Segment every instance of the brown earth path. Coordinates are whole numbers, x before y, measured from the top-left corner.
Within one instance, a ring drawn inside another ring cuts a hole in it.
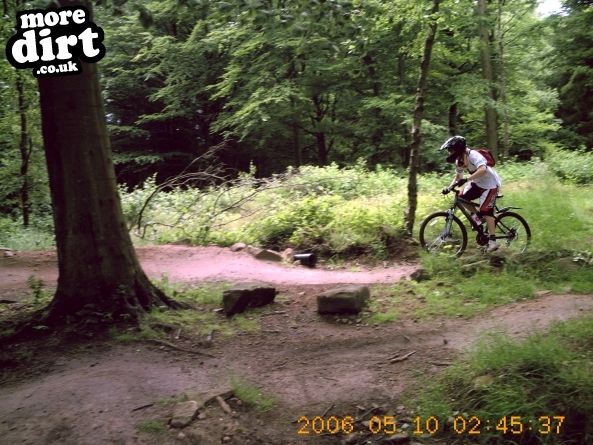
[[[39,368],[25,378],[12,378],[0,386],[0,444],[258,444],[273,445],[342,443],[343,438],[330,436],[299,437],[296,433],[300,426],[295,420],[302,415],[356,415],[357,406],[370,407],[374,403],[394,409],[402,403],[402,394],[420,390],[445,365],[458,357],[486,331],[496,330],[520,336],[546,328],[555,321],[569,319],[593,310],[593,296],[547,295],[531,301],[504,306],[472,319],[444,319],[417,322],[406,320],[374,327],[339,323],[317,316],[314,295],[336,283],[392,281],[411,272],[413,267],[354,272],[315,270],[314,284],[304,284],[296,278],[301,271],[275,264],[256,262],[257,271],[251,258],[213,248],[199,249],[167,246],[140,249],[143,267],[151,271],[151,257],[162,268],[152,270],[154,274],[171,271],[169,278],[176,281],[198,281],[207,277],[223,279],[226,268],[214,265],[209,269],[213,274],[195,278],[193,268],[208,261],[199,259],[202,252],[218,252],[217,261],[244,261],[253,268],[244,275],[237,270],[231,279],[261,279],[276,283],[284,298],[268,308],[260,320],[261,332],[245,333],[226,339],[215,337],[213,347],[208,350],[215,358],[191,355],[141,343],[128,345],[92,344],[81,350],[51,350],[39,358]],[[138,430],[148,420],[168,420],[172,407],[158,402],[185,394],[190,396],[227,387],[232,376],[239,376],[257,384],[276,399],[275,409],[262,415],[233,404],[237,417],[225,415],[215,404],[206,411],[207,419],[197,420],[182,432],[145,433]],[[26,263],[37,266],[36,273],[49,281],[55,262],[49,255],[37,254],[25,259]],[[0,261],[0,274],[16,273],[15,261],[7,269]],[[390,358],[412,353],[406,361],[391,363]],[[378,435],[371,443],[382,443]],[[177,254],[179,267],[173,267]]]
[[[385,283],[394,282],[414,271],[416,267],[412,265],[399,265],[371,270],[360,266],[357,271],[318,269],[313,269],[300,266],[290,266],[273,262],[256,260],[246,252],[233,252],[228,249],[213,246],[203,247],[193,247],[169,245],[136,248],[138,257],[146,273],[152,278],[159,278],[165,275],[173,282],[232,281],[264,281],[273,284],[295,284],[304,285],[350,283]],[[23,290],[27,290],[27,279],[32,275],[42,279],[47,286],[55,287],[58,273],[57,258],[54,251],[44,252],[17,252],[15,256],[0,258],[0,298],[17,300],[22,298]]]

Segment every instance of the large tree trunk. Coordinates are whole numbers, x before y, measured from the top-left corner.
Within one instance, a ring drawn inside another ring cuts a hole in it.
[[[151,284],[139,264],[124,221],[117,189],[96,65],[81,63],[83,72],[74,76],[39,78],[39,85],[42,126],[54,216],[59,269],[58,288],[49,309],[48,321],[56,321],[66,316],[94,312],[105,313],[116,321],[126,318],[137,319],[154,304],[178,307],[176,303]],[[62,1],[62,6],[81,5],[81,1]],[[91,4],[84,1],[84,5],[91,11]]]
[[[406,232],[410,237],[412,235],[417,205],[417,175],[419,167],[419,155],[421,139],[421,124],[424,108],[424,97],[426,89],[432,50],[434,44],[437,28],[436,13],[438,12],[440,0],[433,0],[431,21],[429,27],[429,31],[425,41],[423,55],[421,62],[415,101],[415,108],[413,114],[413,122],[411,134],[411,142],[409,148],[410,155],[409,160],[408,189],[408,206],[405,212],[404,219]]]
[[[488,0],[478,0],[477,7],[477,11],[479,23],[480,45],[480,49],[482,69],[483,76],[488,86],[488,100],[485,107],[486,141],[489,150],[491,150],[495,156],[498,154],[498,141],[497,114],[495,105],[497,100],[496,81],[492,61],[492,54],[490,36],[490,28],[487,7]]]

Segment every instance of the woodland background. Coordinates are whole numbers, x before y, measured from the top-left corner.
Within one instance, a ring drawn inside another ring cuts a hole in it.
[[[240,228],[255,210],[244,205],[264,183],[273,188],[298,172],[308,199],[299,206],[273,198],[258,207],[274,218],[270,224],[283,225],[270,202],[275,201],[289,215],[314,215],[301,223],[311,229],[324,206],[335,209],[336,199],[360,196],[352,191],[373,175],[384,179],[369,185],[365,196],[390,194],[395,200],[377,204],[382,219],[374,225],[401,229],[404,177],[409,161],[410,134],[419,67],[428,27],[435,18],[437,29],[425,94],[419,169],[427,180],[450,170],[437,148],[451,134],[463,134],[472,146],[489,146],[502,166],[512,169],[506,179],[551,175],[569,183],[583,184],[593,182],[593,9],[590,1],[567,0],[561,14],[538,18],[535,1],[442,1],[438,14],[430,15],[430,2],[317,0],[217,2],[168,0],[163,2],[97,2],[94,20],[105,30],[107,55],[99,64],[109,133],[128,223],[145,231],[149,223],[157,240],[229,243],[248,234],[233,234],[232,219],[241,218]],[[13,69],[3,58],[0,62],[0,242],[16,247],[46,247],[52,244],[52,220],[42,142],[36,80],[27,71]],[[323,243],[315,233],[306,240],[293,236],[300,223],[291,220],[283,230],[252,234],[251,241],[269,245],[294,244],[311,247]],[[4,0],[0,34],[5,42],[13,32],[15,11],[36,6],[28,2]],[[420,214],[440,188],[441,178],[421,186]],[[179,192],[156,196],[146,205],[145,199],[158,191]],[[210,228],[222,224],[225,230],[212,237]],[[347,243],[356,250],[365,240]],[[316,225],[327,229],[328,219]]]

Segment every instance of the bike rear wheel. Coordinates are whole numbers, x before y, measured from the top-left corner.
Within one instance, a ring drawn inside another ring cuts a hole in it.
[[[457,256],[461,255],[466,248],[468,239],[466,230],[460,219],[453,215],[449,216],[449,212],[436,212],[425,218],[421,224],[419,232],[419,239],[422,247],[431,253],[446,253],[453,254]]]
[[[495,234],[500,246],[507,251],[515,253],[523,253],[529,246],[531,239],[531,232],[527,223],[523,217],[516,213],[512,212],[504,212],[504,213],[497,215],[495,220],[496,228]]]

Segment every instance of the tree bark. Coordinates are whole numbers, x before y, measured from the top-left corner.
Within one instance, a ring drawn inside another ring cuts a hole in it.
[[[324,132],[317,132],[315,134],[317,146],[318,160],[320,166],[324,166],[328,164],[328,150],[326,142],[326,137]]]
[[[96,64],[81,63],[82,73],[73,76],[42,78],[38,79],[43,135],[53,208],[59,269],[58,287],[49,308],[48,322],[56,322],[67,316],[83,317],[90,312],[104,313],[115,322],[124,319],[138,320],[141,315],[154,305],[181,306],[151,284],[139,264],[124,221],[117,189]],[[87,1],[61,1],[62,6],[84,5],[91,12],[91,4]]]
[[[28,134],[27,113],[27,104],[26,100],[23,80],[21,71],[17,70],[15,79],[18,101],[18,105],[20,120],[20,133],[19,150],[21,158],[20,174],[22,179],[20,194],[23,223],[23,227],[28,227],[30,222],[29,182],[28,171],[29,161],[32,148],[30,143],[30,138]]]
[[[458,111],[457,102],[453,102],[449,107],[448,116],[448,124],[449,132],[450,136],[454,136],[459,134],[457,125],[458,115]]]
[[[291,125],[292,129],[292,134],[293,148],[295,167],[299,169],[302,164],[302,152],[300,142],[300,130],[296,121]]]
[[[406,233],[410,236],[412,235],[417,205],[417,175],[419,167],[419,155],[421,139],[421,125],[424,109],[424,96],[426,91],[427,81],[430,65],[431,55],[436,35],[437,27],[436,14],[439,8],[440,0],[433,0],[431,14],[431,19],[428,34],[425,41],[423,55],[420,66],[420,73],[418,78],[412,129],[411,134],[411,142],[409,148],[408,191],[408,206],[405,212],[404,219]]]
[[[500,99],[502,103],[503,136],[502,147],[500,158],[503,159],[508,158],[509,154],[510,138],[509,130],[507,90],[507,83],[504,59],[504,34],[502,30],[502,14],[505,1],[503,0],[498,0],[497,17],[497,30],[496,37],[498,53],[498,64]]]
[[[496,157],[498,154],[498,143],[497,114],[495,105],[497,100],[496,81],[492,61],[492,54],[490,38],[490,30],[487,7],[487,0],[478,0],[477,7],[477,11],[479,23],[480,45],[480,50],[483,76],[488,86],[488,100],[485,107],[486,140],[488,148]]]

